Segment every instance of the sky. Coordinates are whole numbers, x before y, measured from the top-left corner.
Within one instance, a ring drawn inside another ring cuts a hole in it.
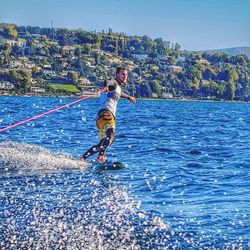
[[[103,30],[107,32],[110,27],[115,32],[124,32],[128,35],[136,35],[141,36],[146,35],[153,39],[161,38],[172,43],[179,43],[182,50],[189,50],[193,51],[215,49],[250,46],[250,0],[0,0],[0,23],[13,23],[17,25],[28,26],[51,27],[52,20],[54,28],[61,28],[76,29],[80,28],[84,30],[101,32]]]

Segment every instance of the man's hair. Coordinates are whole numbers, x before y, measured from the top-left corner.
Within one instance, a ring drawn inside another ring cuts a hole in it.
[[[127,71],[127,69],[123,67],[122,68],[121,66],[116,69],[116,74],[120,73],[120,71]]]

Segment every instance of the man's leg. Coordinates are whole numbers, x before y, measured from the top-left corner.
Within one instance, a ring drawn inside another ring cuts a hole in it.
[[[96,145],[87,150],[80,159],[82,161],[84,161],[89,157],[97,153],[97,151],[98,153],[102,144],[105,139],[106,138],[102,139],[101,139],[99,143]]]
[[[102,140],[99,151],[98,160],[103,161],[107,160],[105,158],[105,154],[107,150],[111,145],[114,141],[116,137],[115,133],[115,129],[113,128],[108,128],[106,131],[106,137]]]

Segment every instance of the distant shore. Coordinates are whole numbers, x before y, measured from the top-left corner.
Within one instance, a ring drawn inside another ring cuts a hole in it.
[[[227,100],[211,99],[206,99],[192,98],[188,98],[184,97],[180,98],[179,97],[177,98],[137,98],[137,100],[148,101],[171,101],[190,102],[206,102],[225,103],[235,103],[250,104],[250,102],[246,101],[235,100],[231,101]],[[86,95],[78,96],[74,95],[70,96],[66,95],[31,95],[7,94],[1,95],[0,93],[0,97],[43,97],[62,98],[76,98],[80,99],[85,97],[90,95]],[[98,96],[94,96],[90,98],[94,98],[93,99],[99,98]]]
[[[138,98],[136,99],[141,100],[158,101],[172,101],[189,102],[211,102],[218,103],[237,103],[250,104],[250,102],[244,101],[232,100],[234,101],[225,100],[221,100],[207,99],[203,99],[187,98],[173,98],[169,99],[165,98],[164,99],[160,98],[156,99],[157,98]]]

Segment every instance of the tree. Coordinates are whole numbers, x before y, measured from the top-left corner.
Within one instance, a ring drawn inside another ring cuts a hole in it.
[[[6,64],[9,63],[10,59],[10,55],[12,48],[9,44],[5,44],[3,47],[3,50],[4,60]]]
[[[158,38],[153,41],[157,44],[156,45],[157,53],[162,55],[166,53],[165,52],[164,42],[162,38]]]
[[[26,76],[22,79],[21,83],[21,87],[24,91],[26,94],[30,89],[30,79]]]
[[[137,84],[136,93],[136,97],[150,97],[152,93],[151,89],[148,83],[142,83],[138,85]]]
[[[235,98],[235,94],[236,86],[234,81],[232,80],[234,79],[230,79],[227,86],[227,95],[230,100],[233,100]]]
[[[74,65],[77,69],[81,69],[83,66],[83,59],[82,61],[81,57],[79,57],[75,60]]]
[[[231,80],[236,81],[240,78],[239,77],[235,69],[231,68],[229,71],[229,79],[233,79]]]
[[[5,25],[5,26],[3,30],[3,36],[9,39],[13,39],[17,38],[18,33],[17,32],[16,27],[12,24],[9,24]]]
[[[79,80],[77,72],[73,71],[69,71],[67,77],[69,81],[74,83],[74,84],[78,83],[78,78]]]
[[[180,44],[179,43],[175,43],[174,49],[175,51],[179,51],[181,48]]]
[[[92,50],[91,46],[88,44],[84,44],[82,47],[83,50],[82,50],[84,54],[90,55]]]
[[[193,83],[192,88],[194,91],[195,91],[199,89],[199,81],[195,76],[192,82]]]
[[[75,50],[74,55],[77,57],[81,57],[81,50],[78,46]]]
[[[94,56],[95,61],[95,65],[99,65],[100,63],[100,57],[101,57],[99,53],[95,53]]]
[[[159,82],[160,81],[155,80],[151,80],[153,81],[150,81],[150,85],[152,92],[159,94],[161,93],[161,86]]]
[[[203,73],[203,78],[206,80],[210,80],[215,79],[216,75],[216,74],[215,70],[209,67],[208,69],[207,67]]]

